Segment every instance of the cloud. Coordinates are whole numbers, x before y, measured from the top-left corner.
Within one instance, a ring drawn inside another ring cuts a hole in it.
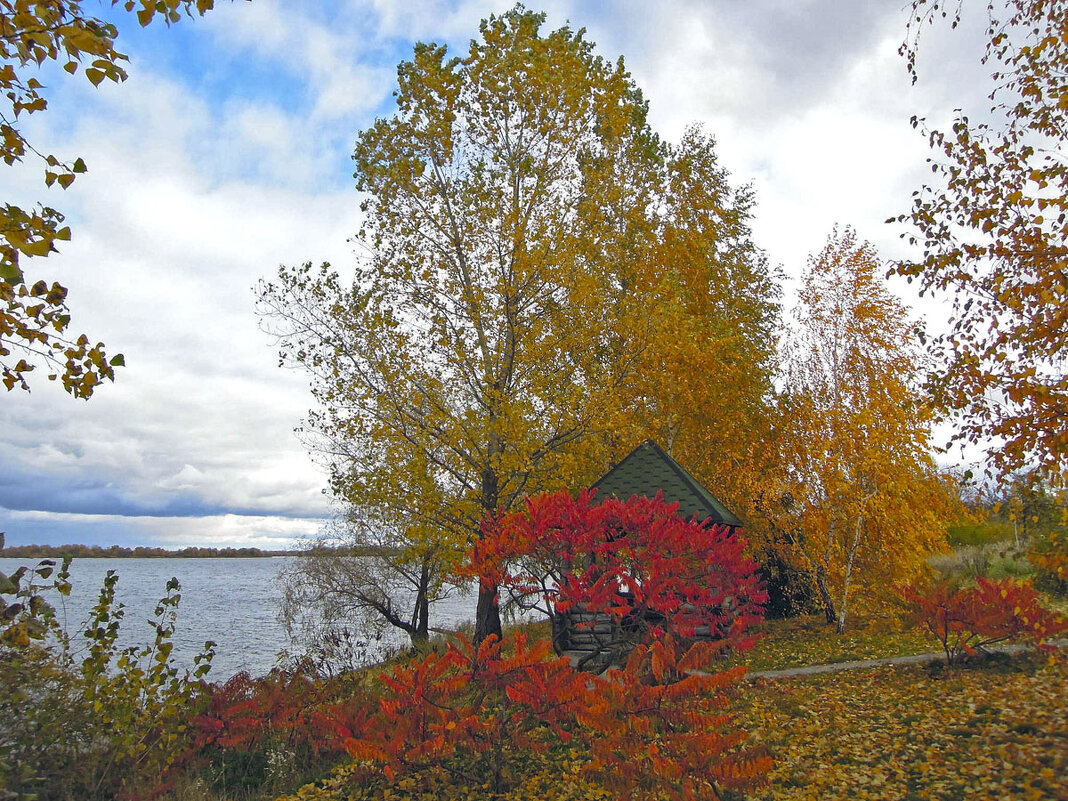
[[[138,83],[118,88],[90,107],[64,135],[53,132],[54,150],[82,154],[91,168],[62,199],[74,222],[75,240],[37,269],[69,286],[75,328],[125,353],[128,367],[119,371],[117,384],[102,387],[89,404],[76,403],[42,380],[30,396],[12,392],[0,408],[0,458],[4,465],[0,504],[12,509],[113,514],[201,515],[231,512],[288,515],[325,515],[324,478],[291,432],[311,402],[303,378],[279,369],[269,339],[256,329],[253,285],[283,262],[348,260],[347,238],[356,226],[356,200],[346,193],[301,190],[279,176],[227,180],[210,143],[224,144],[230,133],[226,119],[213,123],[209,111],[181,86],[157,75]],[[299,165],[291,138],[265,137],[256,144],[277,164]],[[204,479],[176,483],[175,476],[192,477],[197,470]],[[275,130],[284,129],[284,120],[273,118]],[[204,117],[186,120],[190,109]]]
[[[282,538],[329,514],[324,477],[292,433],[311,401],[304,376],[279,369],[271,341],[256,327],[253,286],[282,264],[330,261],[344,270],[352,257],[348,239],[360,226],[349,156],[357,131],[389,112],[397,61],[410,58],[415,39],[444,41],[461,54],[483,18],[511,6],[490,1],[228,2],[191,25],[122,32],[133,59],[127,83],[98,89],[57,72],[51,109],[24,122],[35,143],[46,152],[84,156],[90,170],[67,192],[43,190],[38,165],[4,170],[12,200],[37,197],[68,212],[75,238],[56,255],[30,269],[69,286],[75,328],[125,354],[128,366],[88,403],[77,403],[43,380],[30,396],[9,392],[0,407],[0,522],[28,537],[125,537],[127,542],[215,543]],[[704,122],[735,182],[756,187],[755,240],[795,276],[837,223],[852,224],[887,256],[901,255],[900,229],[882,221],[909,208],[910,193],[923,181],[926,142],[907,122],[914,112],[944,123],[955,106],[984,108],[980,13],[954,33],[937,28],[927,34],[919,84],[912,88],[896,50],[905,33],[902,7],[870,1],[845,4],[823,0],[710,3],[705,0],[549,2],[547,28],[585,26],[599,53],[612,60],[622,53],[649,102],[652,127],[672,140],[691,122]]]
[[[306,96],[300,102],[311,107],[300,110],[314,125],[324,125],[377,109],[390,95],[395,75],[392,65],[380,63],[368,31],[367,19],[359,3],[338,7],[336,3],[318,7],[315,3],[296,5],[275,0],[259,0],[250,7],[221,9],[204,20],[219,46],[230,49],[236,48],[254,57],[276,63],[305,84]]]
[[[181,517],[131,516],[15,511],[0,508],[0,531],[6,531],[6,544],[10,546],[34,544],[59,545],[69,544],[108,545],[116,544],[128,547],[151,545],[175,549],[190,546],[233,547],[255,547],[267,550],[288,550],[318,533],[326,521],[315,518],[289,518],[270,516],[219,515],[195,517]]]

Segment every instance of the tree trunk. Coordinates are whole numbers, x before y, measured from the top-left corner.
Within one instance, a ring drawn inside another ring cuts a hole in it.
[[[480,578],[478,598],[476,608],[474,643],[476,647],[492,634],[502,639],[502,628],[498,600],[498,587],[494,584],[488,584],[485,580]],[[485,467],[482,476],[482,506],[487,514],[495,514],[497,509],[499,490],[498,476],[491,467]],[[495,443],[491,443],[491,456],[496,453]]]
[[[412,635],[413,645],[418,649],[424,648],[429,642],[429,597],[430,573],[429,564],[424,561],[420,575],[420,583],[416,600],[416,608],[415,631]]]
[[[816,576],[816,580],[817,586],[825,612],[826,622],[830,625],[837,624],[838,618],[833,600],[828,585],[825,565],[817,565]]]
[[[837,633],[844,634],[847,614],[847,608],[851,579],[851,575],[860,542],[863,529],[863,515],[859,515],[856,522],[853,541],[848,555],[844,580],[842,596],[837,623]]]
[[[480,580],[479,592],[476,609],[476,616],[474,638],[474,645],[478,645],[491,635],[496,635],[498,639],[502,638],[502,629],[497,596],[497,586],[488,584]]]

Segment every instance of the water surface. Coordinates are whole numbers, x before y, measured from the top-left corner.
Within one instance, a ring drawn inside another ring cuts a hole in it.
[[[80,631],[96,600],[108,570],[114,570],[119,575],[115,600],[125,605],[120,642],[123,646],[142,645],[152,641],[155,632],[148,622],[171,577],[179,579],[182,595],[174,638],[174,659],[183,668],[193,668],[193,658],[209,639],[217,643],[210,680],[222,681],[243,670],[258,676],[271,670],[283,650],[300,651],[289,640],[277,616],[280,602],[279,571],[296,557],[259,558],[97,558],[75,559],[71,566],[72,592],[66,600],[53,593],[49,597],[69,632]],[[434,607],[432,625],[449,629],[474,619],[474,596],[448,598]],[[1,558],[0,572],[10,575],[19,565],[35,565],[36,560]],[[405,638],[396,637],[393,644],[405,643]]]

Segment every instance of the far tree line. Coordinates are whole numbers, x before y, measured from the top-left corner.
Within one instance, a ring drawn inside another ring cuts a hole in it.
[[[263,550],[253,547],[225,548],[203,547],[186,547],[177,549],[143,546],[127,547],[115,545],[107,546],[78,544],[50,545],[29,544],[5,547],[0,547],[0,558],[38,558],[61,559],[69,557],[78,559],[85,558],[250,558],[295,555],[298,551],[288,550]]]

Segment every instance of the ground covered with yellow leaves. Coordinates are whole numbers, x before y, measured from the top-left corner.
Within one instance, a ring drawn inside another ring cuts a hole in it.
[[[751,671],[788,668],[801,666],[852,661],[926,653],[936,651],[939,645],[925,632],[894,615],[854,619],[845,633],[837,634],[833,626],[827,624],[822,615],[804,615],[786,619],[764,621],[757,630],[761,636],[754,649],[735,656],[736,661],[747,666]]]
[[[1063,650],[1058,658],[1035,655],[995,660],[985,666],[942,672],[919,666],[887,667],[785,679],[756,679],[744,688],[738,701],[744,728],[773,751],[775,762],[768,787],[745,796],[750,799],[878,799],[882,801],[980,801],[984,799],[1068,799],[1068,660]]]

